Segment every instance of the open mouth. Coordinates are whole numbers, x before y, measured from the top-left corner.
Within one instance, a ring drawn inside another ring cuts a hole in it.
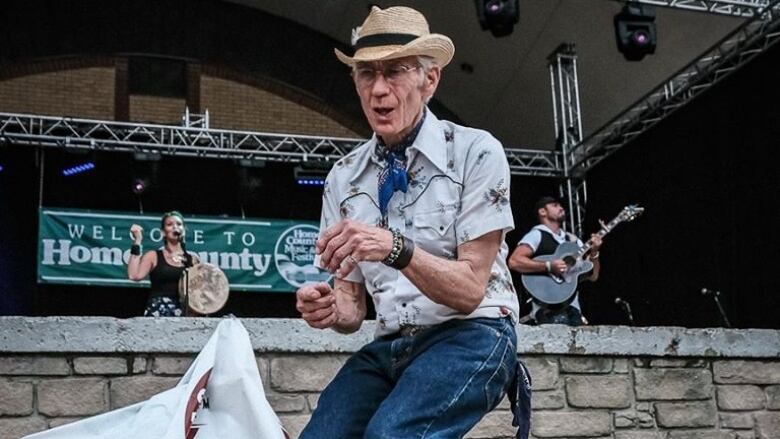
[[[375,107],[374,110],[378,115],[385,117],[389,115],[393,110],[392,108],[384,107]]]

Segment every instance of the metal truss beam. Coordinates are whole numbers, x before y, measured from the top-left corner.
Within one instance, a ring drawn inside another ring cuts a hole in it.
[[[505,152],[509,163],[510,170],[512,175],[529,176],[554,177],[563,177],[562,162],[562,153],[555,151],[505,148]]]
[[[716,14],[750,18],[762,13],[768,6],[772,0],[666,0],[631,0],[632,2],[658,6],[672,8]],[[624,2],[627,0],[619,0],[618,1]]]
[[[166,155],[226,159],[243,159],[288,162],[317,161],[336,161],[366,140],[360,139],[274,134],[205,128],[79,119],[22,114],[0,113],[0,141],[13,144],[140,153],[157,153]],[[560,154],[550,151],[507,149],[507,155],[513,175],[554,176],[559,174]]]
[[[577,68],[577,56],[574,44],[563,44],[558,46],[548,58],[553,108],[553,119],[557,146],[560,150],[563,159],[562,180],[559,186],[560,197],[567,202],[567,218],[566,225],[569,230],[581,237],[587,199],[587,188],[584,176],[573,176],[570,171],[572,165],[570,152],[573,147],[582,141],[582,123]]]
[[[573,175],[583,176],[604,159],[614,153],[634,138],[671,114],[775,44],[780,40],[780,11],[777,10],[780,0],[774,0],[763,14],[750,19],[714,46],[643,97],[628,109],[613,119],[571,150],[570,156],[564,159],[572,164],[570,170]]]

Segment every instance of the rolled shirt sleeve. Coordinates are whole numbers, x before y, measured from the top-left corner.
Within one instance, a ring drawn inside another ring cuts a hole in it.
[[[541,242],[541,232],[537,229],[533,229],[525,234],[522,238],[517,245],[525,244],[530,247],[533,251],[535,253],[539,246]]]

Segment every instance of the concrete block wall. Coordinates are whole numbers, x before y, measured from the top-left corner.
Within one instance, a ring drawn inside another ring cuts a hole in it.
[[[554,325],[519,327],[519,354],[530,368],[534,386],[532,438],[671,439],[780,439],[780,331],[756,330],[688,330],[680,328],[595,327],[575,329]],[[176,384],[218,323],[217,319],[183,319],[38,318],[0,317],[0,439],[14,438],[141,401]],[[371,339],[372,323],[351,337],[310,329],[297,319],[242,319],[252,341],[258,368],[269,402],[294,438],[303,427],[317,403],[318,396],[352,351]],[[506,399],[468,434],[470,438],[511,438],[515,433]]]

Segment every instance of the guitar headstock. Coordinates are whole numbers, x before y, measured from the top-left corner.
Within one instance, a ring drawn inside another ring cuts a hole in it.
[[[624,207],[618,216],[619,219],[623,221],[632,221],[638,217],[644,212],[644,208],[637,205],[629,205]]]

